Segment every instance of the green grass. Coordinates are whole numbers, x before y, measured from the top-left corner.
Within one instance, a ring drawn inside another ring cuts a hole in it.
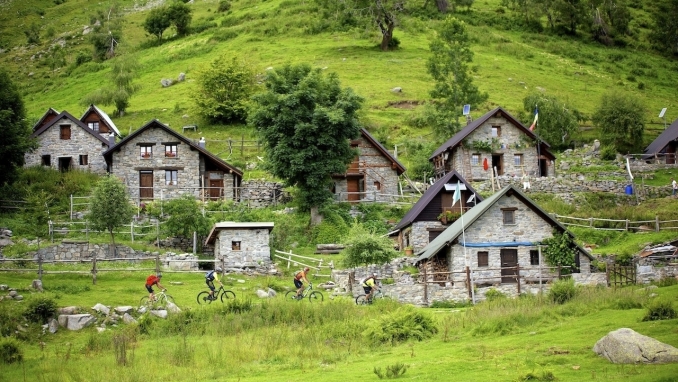
[[[1,365],[0,381],[33,380],[63,381],[104,379],[114,375],[117,381],[133,381],[150,378],[177,381],[286,381],[299,379],[300,372],[306,379],[327,381],[376,380],[373,369],[403,363],[409,367],[402,380],[449,381],[452,374],[455,380],[518,381],[529,375],[552,375],[560,381],[600,380],[605,381],[669,381],[676,376],[676,365],[614,365],[593,353],[592,348],[596,341],[612,330],[627,327],[671,345],[678,345],[676,320],[642,322],[644,304],[651,298],[647,292],[634,287],[615,290],[604,288],[580,288],[572,300],[562,305],[553,305],[545,298],[539,296],[516,299],[501,299],[467,308],[443,309],[413,309],[433,318],[439,331],[432,338],[421,341],[408,341],[393,346],[370,343],[363,332],[404,310],[397,304],[384,299],[372,306],[358,307],[349,299],[339,298],[319,304],[288,301],[279,298],[262,301],[251,297],[255,288],[270,282],[271,278],[243,278],[247,283],[236,285],[246,289],[237,298],[253,298],[252,310],[237,314],[227,312],[221,303],[199,308],[192,298],[204,285],[199,275],[169,274],[162,280],[183,281],[185,285],[169,287],[184,312],[167,320],[151,319],[136,327],[111,326],[101,335],[92,327],[79,332],[60,331],[55,335],[33,335],[20,342],[24,355],[24,364]],[[99,302],[109,305],[135,304],[137,299],[145,294],[142,274],[110,273],[93,286],[88,278],[71,275],[45,278],[46,296],[57,296],[58,306],[75,305],[87,308]],[[1,273],[2,282],[23,288],[30,283],[33,275]],[[118,365],[113,338],[127,337],[127,366]],[[678,296],[678,284],[653,290],[660,297],[675,301]],[[2,309],[18,306],[15,302],[1,301]],[[29,300],[34,297],[23,291]]]

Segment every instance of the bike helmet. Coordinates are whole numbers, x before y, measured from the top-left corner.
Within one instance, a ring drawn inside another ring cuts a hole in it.
[[[304,270],[305,272],[306,270],[306,272],[310,270],[310,268],[309,267],[305,267]]]
[[[220,272],[222,272],[222,268],[221,267],[217,267],[216,266],[215,271]]]
[[[162,278],[162,274],[160,273],[159,272],[156,276],[159,278]]]

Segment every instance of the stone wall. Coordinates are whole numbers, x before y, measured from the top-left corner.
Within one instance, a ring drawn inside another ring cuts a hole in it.
[[[107,165],[102,154],[109,148],[108,144],[99,139],[68,118],[62,118],[37,137],[39,146],[36,150],[25,154],[25,167],[42,165],[42,155],[50,155],[50,167],[59,170],[59,158],[70,158],[69,170],[75,170],[90,171],[102,175],[107,173]],[[71,132],[70,139],[61,139],[60,125],[69,125]],[[80,158],[83,154],[87,156],[87,163],[81,165]]]
[[[283,191],[283,184],[264,180],[250,180],[248,181],[243,181],[242,184],[240,199],[242,203],[244,203],[253,208],[263,208],[285,203],[291,199],[290,195]]]
[[[240,228],[221,228],[215,242],[215,258],[224,258],[224,265],[228,268],[267,268],[271,263],[271,251],[269,245],[269,230],[265,228],[248,229]],[[240,248],[236,249],[234,245],[235,242],[239,243]]]

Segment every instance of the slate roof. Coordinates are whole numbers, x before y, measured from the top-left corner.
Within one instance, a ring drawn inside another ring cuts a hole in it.
[[[118,129],[114,123],[108,115],[102,110],[95,105],[91,104],[79,120],[84,121],[84,118],[92,111],[98,114],[115,133],[116,136],[120,137],[121,135]]]
[[[158,127],[164,130],[192,148],[198,151],[210,159],[219,167],[226,171],[229,171],[242,178],[243,172],[239,169],[229,164],[207,150],[194,143],[190,140],[167,126],[156,119],[154,119],[135,131],[117,144],[105,152],[103,154],[109,164],[112,157],[112,153],[116,151],[146,130],[154,127]]]
[[[379,142],[365,129],[361,127],[361,134],[377,148],[381,152],[383,156],[387,157],[396,167],[398,175],[400,175],[406,171],[406,168]]]
[[[453,183],[456,184],[457,180],[466,185],[467,189],[476,195],[476,205],[482,201],[483,199],[462,176],[454,170],[453,171],[446,173],[445,176],[439,179],[430,187],[426,191],[417,202],[406,214],[391,232],[392,234],[406,227],[414,222],[421,213],[429,204],[444,188],[445,184]]]
[[[480,203],[463,215],[463,217],[457,220],[419,252],[415,263],[431,258],[437,254],[446,247],[451,244],[462,235],[462,228],[470,226],[483,215],[499,200],[505,195],[514,196],[521,200],[524,204],[552,226],[561,232],[565,232],[572,237],[575,237],[563,225],[542,209],[524,194],[516,188],[510,185],[500,191],[494,194]],[[588,252],[578,245],[577,246],[580,252],[584,254],[592,260],[594,259]]]
[[[531,131],[504,109],[500,107],[498,107],[475,120],[463,128],[456,134],[438,148],[434,152],[428,159],[431,160],[448,150],[450,150],[457,146],[469,135],[476,129],[484,124],[489,119],[499,112],[510,122],[525,133],[529,137],[537,141],[538,136]],[[551,146],[546,142],[540,140],[542,154],[554,160],[555,156],[547,149]]]
[[[53,108],[50,107],[43,115],[33,126],[32,131],[36,131],[39,127],[45,120],[47,118],[52,115],[55,116],[59,115],[59,112]]]
[[[109,141],[105,138],[100,135],[101,134],[96,133],[87,127],[83,122],[76,118],[66,111],[64,111],[59,114],[51,121],[47,124],[35,131],[30,137],[36,138],[52,126],[56,124],[61,120],[65,118],[70,120],[77,125],[83,129],[88,133],[104,143],[108,146],[110,146]]]
[[[205,240],[205,244],[208,245],[214,242],[217,236],[218,231],[222,229],[255,229],[259,228],[262,229],[266,229],[270,232],[274,227],[274,222],[217,222],[213,227]]]
[[[661,153],[670,142],[678,139],[678,118],[669,126],[645,149],[645,153],[650,154]]]

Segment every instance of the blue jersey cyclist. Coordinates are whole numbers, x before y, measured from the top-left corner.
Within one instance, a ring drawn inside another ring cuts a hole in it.
[[[216,267],[215,269],[207,273],[205,277],[205,281],[210,290],[210,296],[209,298],[213,300],[215,299],[214,294],[216,287],[215,289],[214,281],[218,282],[220,286],[224,286],[218,278],[218,274],[222,272],[222,268],[220,267]]]

